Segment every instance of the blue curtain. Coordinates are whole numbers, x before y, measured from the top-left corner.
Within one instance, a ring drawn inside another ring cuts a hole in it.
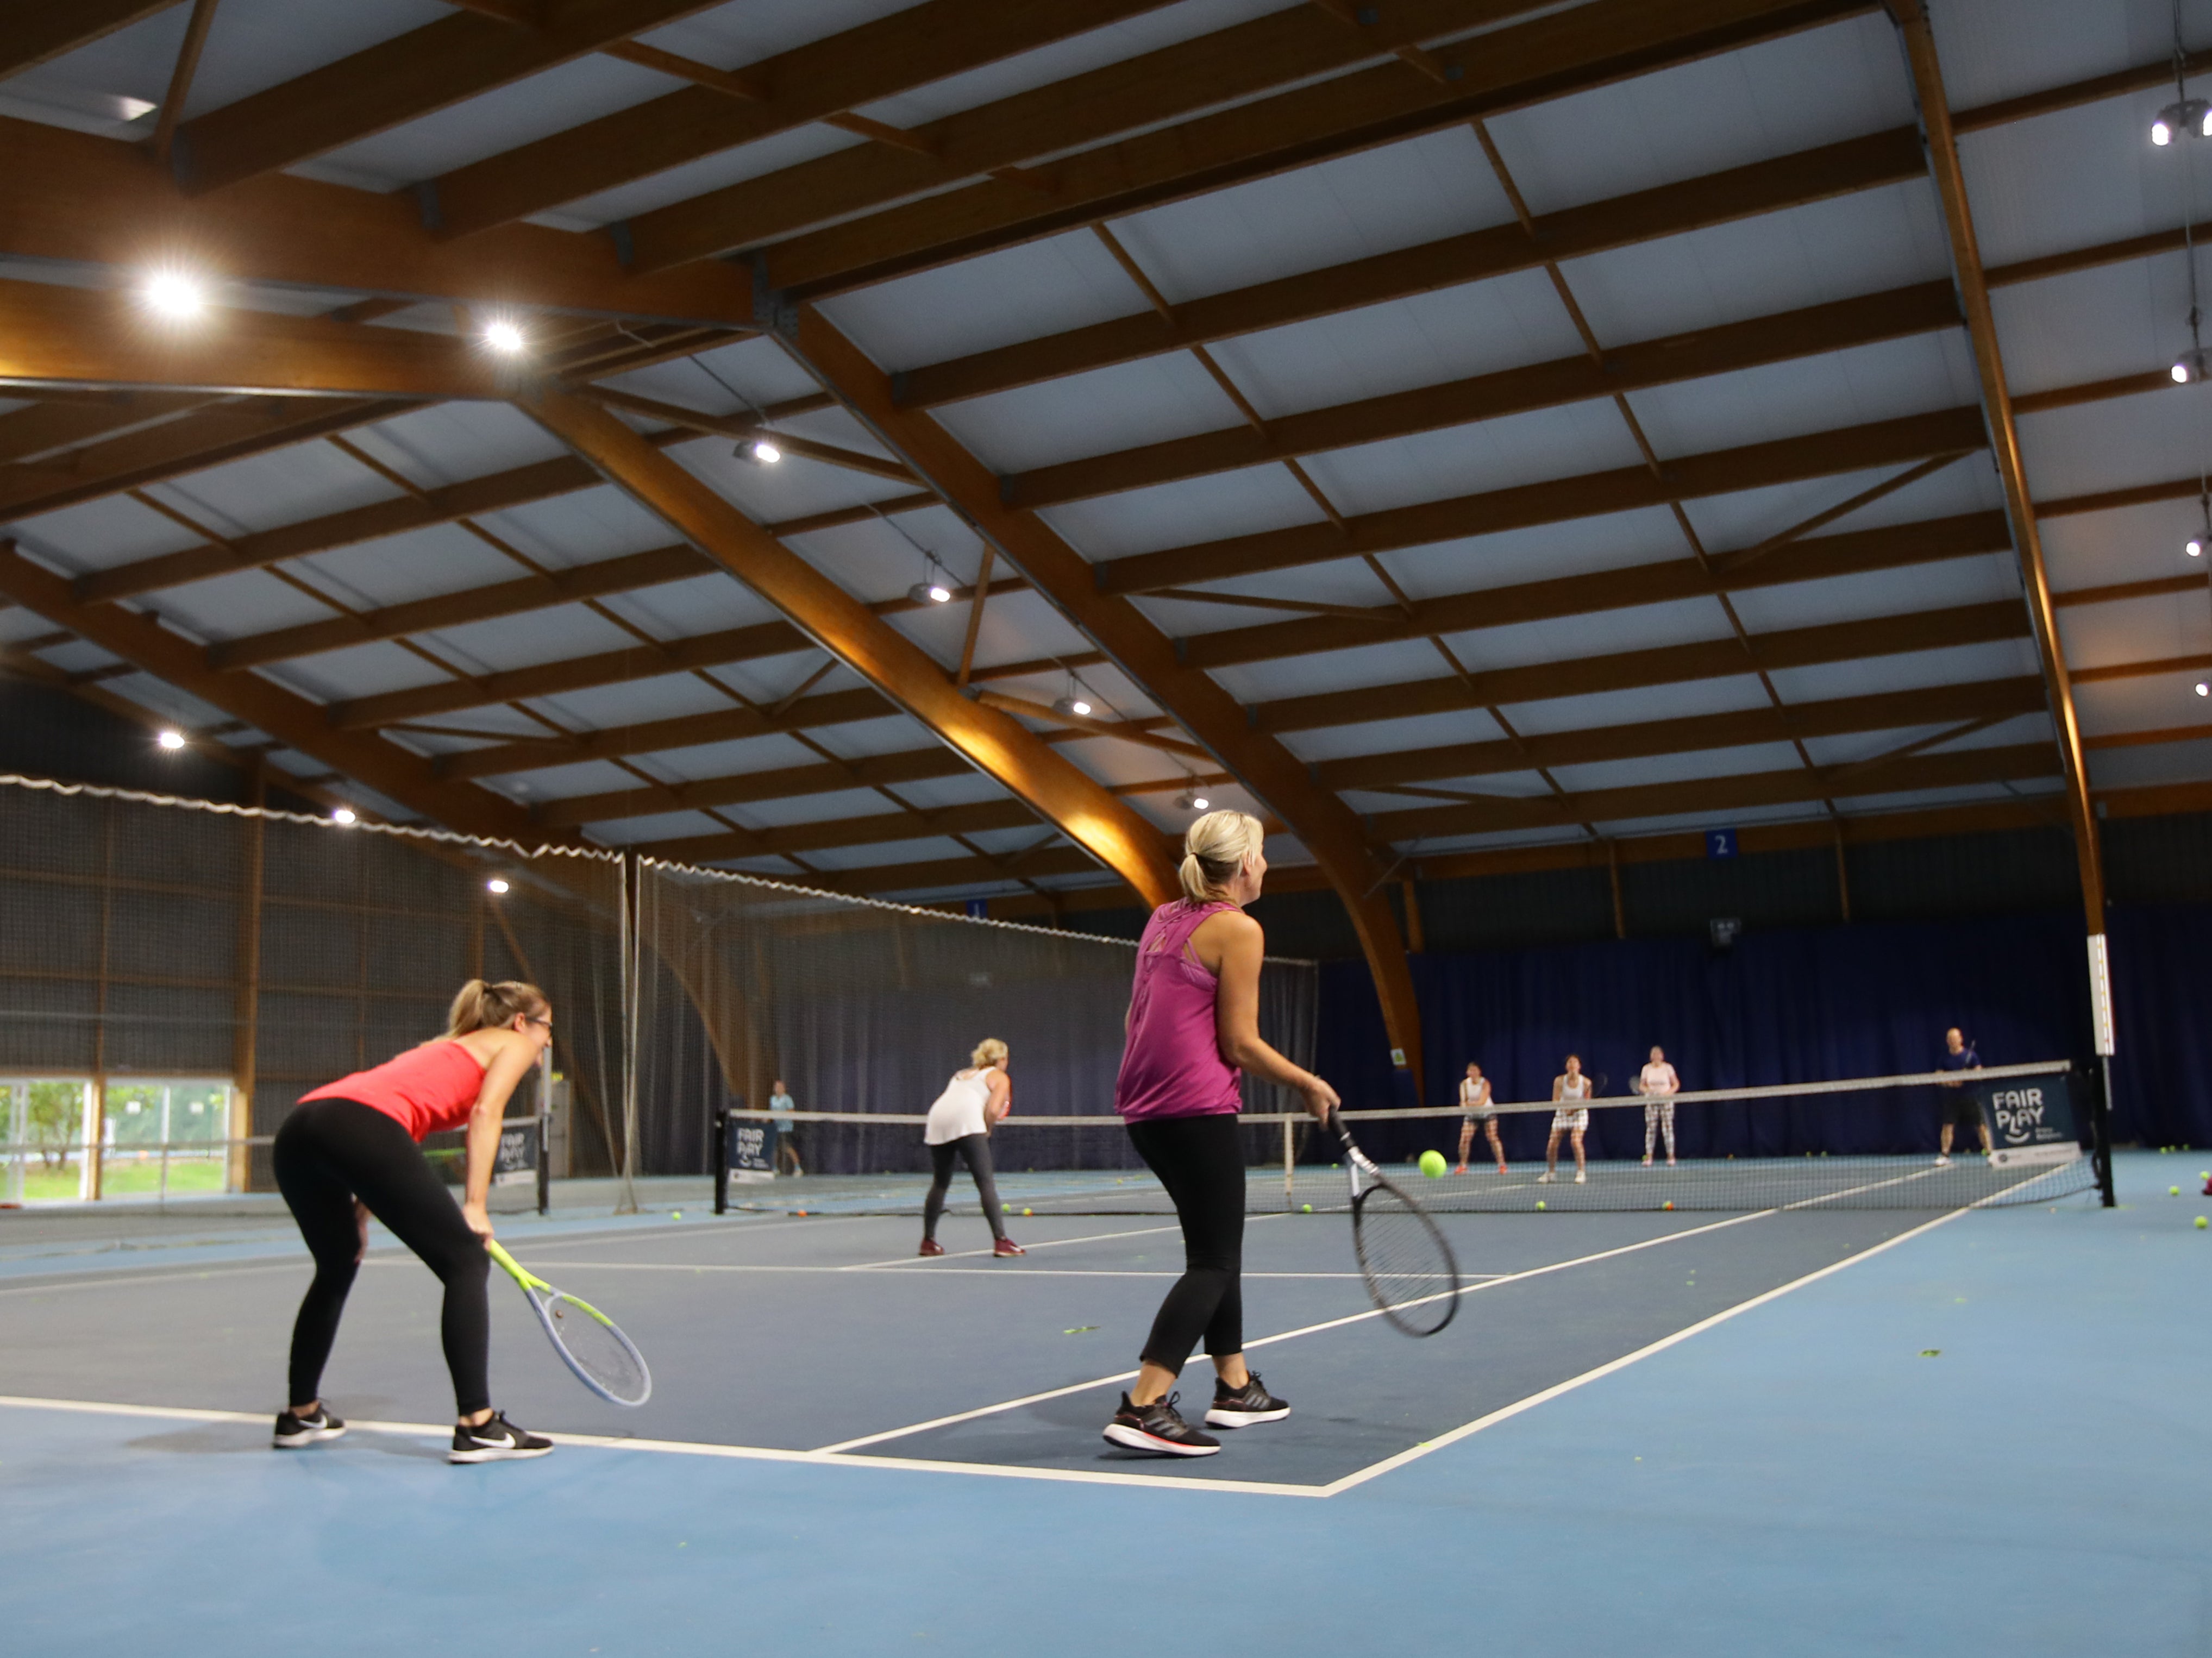
[[[1693,938],[1664,938],[1411,958],[1424,1029],[1427,1105],[1451,1105],[1467,1061],[1479,1060],[1501,1100],[1545,1098],[1569,1051],[1623,1096],[1652,1044],[1663,1046],[1687,1089],[1752,1085],[1929,1070],[1936,1065],[1947,1025],[1961,1025],[1988,1065],[2057,1058],[2091,1062],[2086,953],[2080,916],[2071,911],[2002,915],[1927,924],[1868,925],[1750,932],[1723,953]],[[2212,970],[2199,944],[2212,926],[2212,908],[2115,906],[2110,920],[2121,1054],[2115,1066],[2114,1138],[2154,1144],[2212,1144],[2212,1039],[2203,1014],[2212,999]],[[1944,1099],[1932,1088],[1871,1099],[1864,1095],[1765,1109],[1753,1104],[1685,1108],[1679,1127],[1686,1155],[1911,1152],[1932,1147]],[[1355,1107],[1396,1103],[1379,1008],[1364,963],[1323,966],[1319,1069]],[[1642,1114],[1628,1109],[1594,1116],[1589,1148],[1598,1157],[1641,1156]],[[1540,1156],[1549,1120],[1537,1114],[1504,1120],[1509,1156]],[[1456,1135],[1431,1125],[1382,1144],[1392,1154]]]

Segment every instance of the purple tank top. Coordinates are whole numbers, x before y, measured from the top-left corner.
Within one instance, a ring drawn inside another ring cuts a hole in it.
[[[1157,908],[1143,932],[1134,975],[1127,1040],[1115,1087],[1115,1108],[1126,1121],[1236,1114],[1241,1106],[1240,1071],[1221,1058],[1218,1043],[1216,1009],[1217,977],[1186,953],[1191,933],[1210,915],[1237,907],[1222,901],[1201,904],[1182,899]]]

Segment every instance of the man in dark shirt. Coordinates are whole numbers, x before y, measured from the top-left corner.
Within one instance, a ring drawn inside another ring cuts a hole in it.
[[[1978,1131],[1982,1151],[1986,1155],[1993,1149],[1990,1131],[1983,1109],[1979,1088],[1966,1086],[1963,1078],[1939,1084],[1958,1092],[1940,1132],[1940,1146],[1936,1166],[1948,1165],[1954,1127],[1972,1126]],[[1938,1064],[1945,1071],[1960,1072],[1982,1068],[1975,1047],[1966,1041],[1960,1029],[1954,1027],[1945,1033],[1946,1051]]]

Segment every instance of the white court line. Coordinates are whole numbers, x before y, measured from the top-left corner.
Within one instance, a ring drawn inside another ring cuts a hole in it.
[[[1140,1474],[1096,1470],[1048,1469],[896,1457],[851,1456],[836,1446],[806,1451],[579,1435],[553,1435],[560,1444],[710,1458],[952,1473],[975,1477],[1310,1498],[1333,1497],[1679,1344],[1715,1326],[1929,1231],[1969,1211],[1952,1211],[1856,1254],[1724,1310],[1680,1331],[1323,1486]],[[144,1418],[257,1424],[271,1419],[267,1415],[0,1395],[0,1406]],[[1765,1211],[1498,1278],[1493,1283],[1515,1281],[1733,1226],[1778,1212]],[[1060,1389],[942,1420],[948,1424],[1127,1379],[1131,1371]],[[348,1424],[361,1430],[438,1439],[450,1435],[447,1425],[358,1421]],[[1268,1338],[1249,1345],[1265,1345],[1380,1315],[1366,1314]],[[918,1427],[875,1437],[880,1440],[921,1430]],[[1465,1294],[1492,1286],[1474,1285]]]
[[[1032,1252],[1042,1248],[1179,1231],[1179,1224],[1164,1224],[1070,1238],[1048,1240],[1024,1247]],[[852,1264],[836,1270],[860,1271],[878,1268],[908,1267],[921,1260],[955,1260],[993,1254],[989,1248],[946,1253],[944,1256],[925,1257],[912,1254],[876,1261]],[[1254,1221],[1281,1218],[1278,1216],[1248,1217],[1248,1224]]]
[[[564,1270],[686,1272],[850,1274],[855,1272],[887,1272],[890,1268],[807,1265],[645,1263],[563,1261],[557,1264]],[[1011,1281],[1037,1277],[1093,1277],[1147,1278],[1178,1278],[1183,1274],[1174,1270],[1145,1271],[1115,1269],[1058,1269],[1041,1267],[938,1267],[925,1276],[974,1275]],[[1354,1272],[1246,1272],[1239,1275],[1245,1279],[1360,1279],[1363,1274]],[[1495,1274],[1462,1274],[1462,1281],[1502,1276]],[[1443,1274],[1405,1274],[1401,1277],[1424,1276],[1443,1278]]]
[[[293,1271],[313,1266],[312,1260],[302,1253],[298,1258],[246,1266],[198,1269],[181,1264],[168,1271],[105,1278],[94,1278],[63,1274],[52,1275],[34,1284],[0,1288],[0,1297],[94,1288],[204,1279],[282,1271]]]
[[[1291,1484],[1170,1477],[1096,1470],[1060,1470],[886,1457],[848,1458],[811,1451],[562,1433],[550,1436],[558,1445],[716,1459],[960,1474],[980,1477],[1314,1498],[1324,1495],[1324,1487]],[[131,1418],[260,1426],[272,1422],[270,1414],[175,1407],[145,1406],[0,1394],[0,1406]],[[349,1430],[435,1441],[450,1439],[452,1425],[350,1419]],[[317,1455],[311,1450],[295,1455]]]
[[[1132,1369],[1089,1381],[818,1448],[823,1455],[847,1453],[861,1448],[1126,1381],[1138,1374]],[[1607,1259],[1735,1225],[1775,1212],[1764,1211],[1468,1285],[1457,1292],[1464,1295]],[[1380,1317],[1379,1309],[1304,1327],[1246,1343],[1247,1351]],[[1439,1296],[1421,1298],[1412,1305],[1443,1297]]]
[[[1969,1212],[1966,1207],[1945,1213],[1862,1251],[1728,1309],[1626,1355],[1515,1402],[1437,1437],[1341,1478],[1320,1489],[1326,1497],[1339,1494],[1633,1364],[1758,1307],[1886,1251]]]

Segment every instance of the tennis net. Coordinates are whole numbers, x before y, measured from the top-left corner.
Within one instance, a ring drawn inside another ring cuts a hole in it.
[[[1635,1095],[1591,1101],[1579,1172],[1565,1120],[1553,1165],[1546,1156],[1558,1108],[1549,1100],[1495,1106],[1506,1163],[1501,1174],[1478,1121],[1459,1172],[1463,1113],[1455,1108],[1352,1110],[1364,1148],[1430,1208],[1439,1212],[1887,1208],[1937,1210],[2046,1201],[2091,1189],[2096,1177],[2087,1140],[2090,1078],[2059,1060],[1985,1068],[1961,1084],[1957,1073],[1937,1072],[1683,1092],[1673,1097],[1671,1160],[1665,1109]],[[757,1112],[728,1113],[717,1180],[729,1207],[824,1213],[920,1213],[928,1181],[919,1114],[798,1111],[799,1133],[828,1167],[871,1169],[876,1173],[774,1176],[774,1128]],[[1014,1114],[993,1131],[999,1197],[1012,1214],[1158,1214],[1173,1208],[1114,1116]],[[1296,1114],[1243,1116],[1249,1212],[1326,1212],[1347,1203],[1336,1137]],[[975,1190],[963,1169],[956,1174],[948,1212],[975,1212]],[[1443,1175],[1420,1173],[1422,1153],[1443,1157]],[[1948,1157],[1938,1151],[1944,1124],[1954,1129]],[[1650,1162],[1644,1162],[1647,1103],[1650,1108]]]

